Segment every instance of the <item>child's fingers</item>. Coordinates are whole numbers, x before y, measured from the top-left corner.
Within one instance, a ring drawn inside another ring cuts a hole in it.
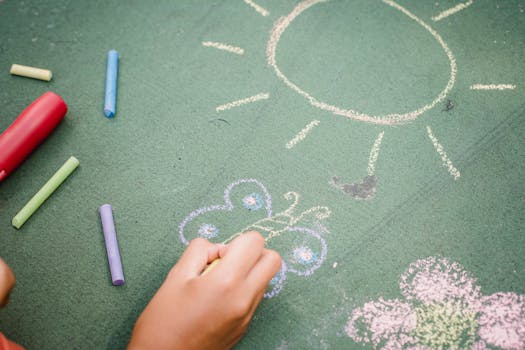
[[[12,271],[8,265],[0,258],[0,308],[6,305],[8,301],[11,289],[14,287],[16,280],[14,275]]]
[[[261,257],[248,276],[246,280],[247,289],[252,293],[253,297],[252,302],[248,314],[249,319],[251,319],[264,296],[269,282],[279,271],[282,265],[282,260],[279,254],[275,251],[265,249]]]
[[[257,232],[252,231],[243,234],[233,240],[221,253],[225,254],[221,258],[221,263],[217,264],[216,270],[222,269],[222,274],[227,274],[236,278],[245,278],[259,259],[264,248],[264,238]]]
[[[212,243],[202,238],[197,238],[192,240],[187,248],[177,263],[174,268],[180,273],[189,277],[195,277],[201,274],[208,264],[219,257],[219,250],[220,246]]]
[[[264,250],[260,258],[250,272],[246,280],[248,288],[258,295],[259,293],[262,296],[266,290],[269,282],[279,271],[282,265],[282,260],[280,256],[276,251],[272,250],[264,249]]]

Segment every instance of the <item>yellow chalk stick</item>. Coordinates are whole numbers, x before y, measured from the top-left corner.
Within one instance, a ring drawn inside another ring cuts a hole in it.
[[[16,64],[12,64],[10,71],[11,74],[21,76],[42,80],[46,81],[50,81],[52,78],[52,73],[50,70],[20,65]]]
[[[210,272],[220,261],[221,259],[219,258],[213,261],[209,264],[207,266],[203,272],[202,272],[201,276],[203,276]]]

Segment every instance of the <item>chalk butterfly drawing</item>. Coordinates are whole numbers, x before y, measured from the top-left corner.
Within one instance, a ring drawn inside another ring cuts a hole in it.
[[[482,295],[480,286],[476,285],[476,280],[459,264],[442,257],[429,257],[412,263],[400,278],[400,288],[405,300],[396,299],[390,300],[380,299],[366,303],[352,312],[345,329],[349,337],[360,343],[371,343],[375,348],[424,350],[437,349],[470,349],[477,350],[498,348],[512,350],[525,349],[525,296],[509,292],[498,292],[491,295]]]
[[[297,212],[300,195],[295,192],[288,192],[282,197],[291,203],[286,210],[273,214],[272,199],[270,194],[264,185],[256,179],[241,179],[227,186],[224,192],[224,203],[199,208],[190,213],[179,225],[179,236],[182,242],[187,245],[192,238],[201,237],[217,243],[227,243],[244,232],[251,230],[256,230],[264,236],[267,246],[278,251],[283,259],[281,270],[271,281],[269,288],[264,297],[268,298],[276,296],[281,290],[288,274],[293,274],[297,276],[308,276],[314,273],[326,259],[327,245],[323,235],[329,231],[322,223],[331,215],[329,208],[322,206],[316,206],[301,212]]]

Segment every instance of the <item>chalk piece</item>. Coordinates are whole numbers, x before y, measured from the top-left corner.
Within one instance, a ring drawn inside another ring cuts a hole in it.
[[[110,270],[113,285],[119,286],[124,284],[124,276],[115,228],[112,211],[112,207],[108,204],[103,204],[99,209],[104,236],[107,254]]]
[[[221,259],[219,258],[213,261],[209,264],[207,266],[203,272],[202,272],[201,276],[203,276],[210,272],[220,261]]]
[[[60,96],[52,92],[46,92],[28,106],[4,132],[0,136],[0,182],[4,179],[11,173],[30,155],[33,150],[47,138],[62,120],[67,112],[67,106]]]
[[[50,70],[20,65],[16,64],[12,64],[10,71],[11,74],[21,76],[32,78],[40,80],[49,81],[52,79],[52,73]]]
[[[110,50],[108,53],[107,65],[105,93],[105,98],[104,113],[106,117],[111,118],[115,116],[116,110],[117,79],[118,73],[118,67],[119,55],[116,50]]]
[[[16,215],[12,220],[12,224],[15,228],[19,229],[31,216],[45,201],[65,180],[78,166],[79,162],[76,158],[72,156],[61,167],[46,183],[28,202]]]

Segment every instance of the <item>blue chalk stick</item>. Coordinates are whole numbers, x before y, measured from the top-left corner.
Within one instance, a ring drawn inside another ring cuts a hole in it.
[[[115,116],[116,110],[116,103],[117,83],[118,67],[119,55],[116,50],[110,50],[108,53],[107,67],[106,78],[106,83],[104,113],[106,117],[111,118]]]

